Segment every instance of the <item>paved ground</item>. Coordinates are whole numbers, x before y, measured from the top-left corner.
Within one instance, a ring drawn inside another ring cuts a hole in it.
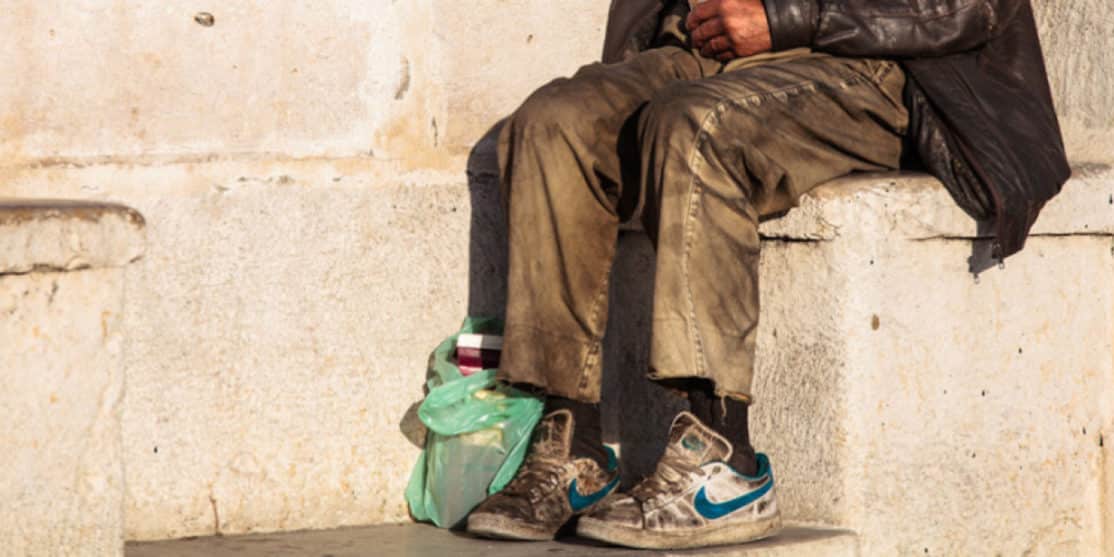
[[[456,556],[463,557],[502,557],[543,555],[549,557],[649,557],[665,555],[690,555],[714,557],[851,557],[857,555],[856,537],[848,532],[799,528],[788,528],[777,537],[744,546],[673,552],[640,551],[602,546],[572,536],[548,543],[522,543],[481,540],[423,525],[408,524],[346,529],[327,531],[228,537],[197,538],[164,542],[127,544],[126,557],[289,557],[297,556],[330,557],[381,556],[428,557]]]

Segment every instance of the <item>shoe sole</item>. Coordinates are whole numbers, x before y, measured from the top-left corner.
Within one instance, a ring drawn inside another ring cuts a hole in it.
[[[542,530],[496,514],[473,514],[467,518],[467,531],[481,537],[506,540],[529,541],[548,541],[554,539],[556,531]]]
[[[720,524],[713,524],[700,528],[681,530],[669,532],[636,529],[617,525],[589,517],[581,517],[577,530],[579,536],[622,546],[641,549],[686,549],[722,545],[738,544],[760,540],[776,535],[783,528],[780,513],[769,518],[754,522],[728,522]]]

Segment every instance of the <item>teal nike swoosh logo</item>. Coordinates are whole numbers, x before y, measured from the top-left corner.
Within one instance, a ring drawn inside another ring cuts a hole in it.
[[[705,518],[709,520],[716,520],[743,508],[757,500],[769,492],[773,485],[772,477],[759,488],[734,499],[715,504],[707,499],[706,488],[702,488],[695,497],[694,502],[695,510]]]
[[[618,485],[619,477],[617,474],[614,479],[601,489],[596,492],[586,496],[580,494],[577,488],[578,483],[575,478],[570,485],[568,492],[569,503],[573,511],[578,513],[600,501]]]

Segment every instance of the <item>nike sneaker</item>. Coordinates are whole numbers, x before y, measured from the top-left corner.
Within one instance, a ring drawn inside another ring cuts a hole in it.
[[[470,514],[467,521],[467,531],[480,536],[494,538],[535,541],[552,540],[560,528],[574,517],[593,510],[604,498],[613,493],[619,484],[618,466],[613,452],[608,447],[609,463],[607,470],[602,469],[595,460],[588,458],[572,458],[570,454],[574,421],[572,413],[567,410],[557,410],[543,417],[534,432],[527,457],[514,478],[501,492],[491,495]]]
[[[669,444],[654,473],[635,486],[629,493],[608,498],[594,511],[579,520],[577,532],[580,536],[627,547],[654,549],[679,549],[748,542],[772,536],[781,529],[781,517],[776,503],[773,478],[768,458],[763,454],[757,454],[758,470],[754,476],[741,475],[728,465],[733,450],[730,442],[706,426],[690,413],[683,412],[673,421]]]

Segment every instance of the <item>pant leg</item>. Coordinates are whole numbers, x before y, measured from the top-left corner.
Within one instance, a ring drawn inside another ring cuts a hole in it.
[[[606,326],[608,281],[617,239],[624,168],[620,137],[629,135],[634,145],[637,119],[631,117],[666,85],[712,73],[719,67],[676,47],[650,50],[622,64],[586,66],[570,79],[559,79],[539,89],[509,118],[500,134],[498,149],[504,198],[507,205],[509,236],[509,268],[506,325],[499,377],[506,381],[536,385],[552,394],[590,402],[599,401],[602,339]],[[629,151],[637,173],[638,148]]]
[[[758,314],[759,217],[789,209],[801,195],[820,183],[852,172],[898,168],[908,115],[901,100],[905,76],[895,62],[811,55],[725,72],[707,79],[673,84],[656,93],[640,119],[645,205],[642,219],[657,248],[650,372],[652,378],[701,377],[714,381],[718,395],[750,400]]]

